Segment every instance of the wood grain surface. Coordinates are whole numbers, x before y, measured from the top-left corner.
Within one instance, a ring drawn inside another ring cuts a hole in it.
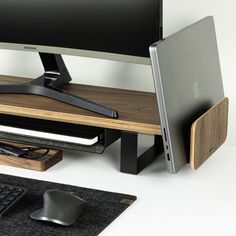
[[[39,171],[44,171],[51,167],[57,163],[62,160],[62,150],[50,149],[49,150],[48,154],[44,157],[39,159],[40,160],[33,160],[25,158],[11,156],[0,154],[0,163],[1,165],[5,165],[22,168],[27,169],[29,169]],[[25,147],[34,147],[36,146],[19,144],[10,142],[0,141],[2,143],[13,145],[13,146],[22,148]],[[41,154],[45,153],[45,150],[37,151],[37,152]]]
[[[224,99],[214,106],[204,114],[192,124],[191,133],[190,161],[191,168],[195,170],[201,166],[224,142],[226,138],[227,134],[228,114],[228,98],[224,98]]]
[[[143,92],[127,90],[109,88],[75,84],[71,84],[65,87],[65,91],[69,93],[95,102],[114,109],[118,110],[119,118],[117,119],[108,118],[104,116],[70,105],[45,97],[34,95],[4,94],[0,94],[0,113],[5,114],[21,116],[72,123],[107,128],[137,132],[147,134],[161,134],[160,121],[157,104],[156,97],[154,93]],[[4,76],[0,76],[0,84],[8,84],[28,82],[32,79],[16,77]]]

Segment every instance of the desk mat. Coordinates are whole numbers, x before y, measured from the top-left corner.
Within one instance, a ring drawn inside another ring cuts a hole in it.
[[[45,235],[49,236],[53,235],[58,236],[62,235],[73,236],[73,235],[80,236],[91,236],[98,235],[103,230],[125,210],[136,200],[135,196],[128,195],[97,190],[49,182],[30,179],[0,174],[0,183],[3,183],[15,185],[27,188],[28,192],[24,198],[20,200],[19,204],[7,215],[0,220],[0,235],[15,236],[20,236]],[[43,193],[49,189],[60,189],[66,191],[73,191],[77,195],[89,202],[88,203],[83,213],[76,223],[69,227],[59,226],[52,223],[36,221],[30,218],[29,214],[35,210],[42,208],[43,200]]]

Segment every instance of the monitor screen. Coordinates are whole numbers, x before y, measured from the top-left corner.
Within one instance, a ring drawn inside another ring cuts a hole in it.
[[[7,49],[26,50],[42,52],[53,53],[77,55],[126,61],[145,63],[149,60],[149,46],[153,43],[162,38],[162,0],[0,0],[0,22],[1,27],[0,36],[0,48]]]

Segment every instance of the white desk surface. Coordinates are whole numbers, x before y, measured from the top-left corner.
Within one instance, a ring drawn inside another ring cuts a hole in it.
[[[120,147],[119,141],[107,149],[103,155],[69,151],[64,153],[64,160],[45,172],[39,172],[4,166],[0,166],[0,173],[75,185],[84,187],[136,195],[138,197],[137,201],[101,233],[102,236],[122,236],[145,235],[149,236],[178,235],[194,236],[207,235],[236,235],[236,147],[224,145],[198,170],[194,173],[188,165],[182,169],[178,174],[174,175],[168,174],[165,169],[165,164],[163,158],[157,160],[140,174],[136,176],[134,175],[124,174],[119,172],[119,157]],[[143,137],[141,143],[141,149],[146,146],[149,138]]]

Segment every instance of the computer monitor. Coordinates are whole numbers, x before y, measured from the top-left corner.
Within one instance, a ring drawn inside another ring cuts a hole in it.
[[[112,60],[145,64],[150,64],[149,51],[149,46],[162,38],[162,0],[51,0],[0,0],[0,20],[1,24],[0,45],[0,49],[7,49],[33,51],[39,52],[45,70],[45,74],[28,85],[15,85],[0,87],[0,93],[23,93],[36,94],[46,96],[112,117],[118,117],[117,111],[103,107],[89,101],[76,97],[72,97],[68,94],[64,93],[59,94],[58,90],[63,88],[71,79],[61,56],[62,54],[92,57]]]

